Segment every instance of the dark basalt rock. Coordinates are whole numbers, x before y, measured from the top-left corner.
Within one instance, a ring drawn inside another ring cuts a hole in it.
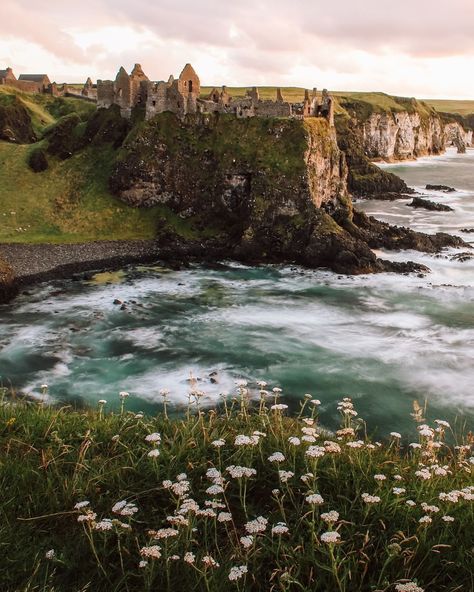
[[[440,204],[420,197],[414,197],[411,203],[407,204],[410,207],[419,208],[423,208],[427,210],[434,211],[454,211],[454,209],[444,204]]]
[[[8,301],[16,296],[18,292],[18,287],[15,280],[15,274],[13,268],[7,263],[0,258],[0,304]]]
[[[414,192],[414,191],[400,193],[398,192],[386,192],[376,193],[371,195],[367,197],[374,200],[387,201],[393,201],[401,199],[411,199]]]
[[[449,258],[452,261],[465,262],[473,259],[474,258],[474,254],[471,252],[460,252],[462,253],[457,253]]]
[[[429,184],[426,185],[426,190],[438,191],[442,191],[447,193],[456,191],[456,189],[445,185]]]
[[[474,228],[464,228],[460,230],[460,232],[467,233],[474,233]]]
[[[345,225],[348,231],[353,235],[363,240],[373,249],[384,248],[390,250],[416,250],[429,253],[439,253],[443,248],[450,247],[461,247],[468,250],[472,247],[461,238],[444,233],[438,233],[433,235],[417,232],[405,227],[395,226],[377,220],[373,217],[369,216],[362,212],[354,210],[353,218],[351,223]]]

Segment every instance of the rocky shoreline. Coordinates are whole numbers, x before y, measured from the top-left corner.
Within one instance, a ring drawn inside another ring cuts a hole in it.
[[[154,240],[131,240],[129,241],[101,241],[86,243],[56,244],[26,244],[6,243],[0,244],[0,260],[10,272],[0,284],[4,284],[0,294],[0,303],[7,301],[14,297],[23,287],[40,282],[56,279],[73,277],[75,274],[95,270],[100,271],[116,268],[127,264],[153,261],[159,258],[161,254],[161,250]]]

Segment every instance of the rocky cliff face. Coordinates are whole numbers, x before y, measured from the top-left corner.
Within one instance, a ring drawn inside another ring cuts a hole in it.
[[[473,145],[473,130],[466,129],[458,122],[445,123],[439,116],[434,114],[424,118],[418,113],[399,112],[397,113],[374,113],[367,120],[359,125],[362,132],[364,151],[369,158],[380,158],[386,160],[402,160],[443,153],[450,146],[455,146],[459,152],[465,152],[466,147]]]
[[[387,160],[395,160],[410,159],[425,155],[438,154],[444,151],[446,143],[443,124],[438,116],[434,115],[422,117],[418,112],[398,112],[394,113],[374,113],[361,125],[364,149],[369,158],[381,158]]]
[[[171,225],[169,214],[158,223],[158,236],[165,247],[184,238],[193,242],[205,241],[209,249],[216,245],[225,246],[225,254],[251,261],[298,261],[314,267],[327,266],[341,272],[357,273],[379,271],[382,267],[366,244],[347,233],[330,215],[350,216],[352,211],[347,194],[347,170],[344,157],[337,144],[336,133],[324,119],[291,120],[255,118],[241,121],[231,116],[195,116],[184,121],[177,120],[172,114],[164,113],[140,126],[127,140],[120,153],[110,184],[112,191],[127,203],[139,207],[162,206],[188,228],[180,237],[180,223]]]

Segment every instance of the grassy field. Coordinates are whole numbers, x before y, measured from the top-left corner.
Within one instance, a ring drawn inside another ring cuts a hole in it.
[[[2,592],[145,592],[153,590],[324,592],[460,592],[474,589],[472,533],[474,499],[472,437],[454,436],[446,422],[437,419],[432,428],[424,424],[422,408],[414,407],[419,436],[411,445],[395,432],[381,443],[370,440],[350,398],[338,403],[342,427],[335,433],[327,433],[318,423],[318,401],[305,394],[298,416],[289,417],[278,391],[266,391],[263,383],[251,394],[246,384],[240,384],[234,397],[223,400],[219,410],[201,409],[201,392],[191,382],[189,404],[169,419],[168,393],[162,392],[164,410],[154,418],[126,411],[128,393],[117,395],[116,413],[107,413],[107,402],[99,401],[97,410],[73,410],[4,399],[0,407],[0,529]]]
[[[467,115],[474,114],[474,100],[452,100],[430,99],[424,99],[424,101],[435,109],[440,112],[450,113],[463,115]]]

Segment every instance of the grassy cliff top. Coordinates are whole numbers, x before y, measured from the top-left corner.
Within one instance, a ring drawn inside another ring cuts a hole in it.
[[[394,96],[381,92],[330,91],[332,95],[338,99],[336,106],[336,112],[342,112],[347,101],[360,101],[368,104],[376,112],[399,112],[407,109],[407,105],[413,99]],[[467,115],[474,113],[474,100],[417,99],[417,104],[427,110],[434,109],[439,112]],[[291,102],[301,102],[304,97],[305,88],[300,87],[282,87],[281,89],[284,100]],[[260,98],[275,100],[277,87],[273,86],[258,87]],[[235,97],[243,97],[251,87],[227,87],[228,92]],[[214,87],[201,87],[201,96],[207,96]],[[322,96],[319,90],[317,95]]]

